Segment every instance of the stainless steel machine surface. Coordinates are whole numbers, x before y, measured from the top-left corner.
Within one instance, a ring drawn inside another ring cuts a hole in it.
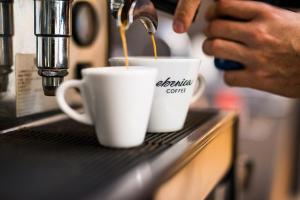
[[[54,96],[55,90],[60,84],[68,73],[67,69],[69,65],[69,53],[71,30],[71,6],[72,0],[56,1],[34,0],[34,15],[35,23],[36,47],[36,63],[39,70],[38,71],[39,75],[42,76],[42,81],[44,93],[49,96]]]
[[[158,18],[156,10],[151,0],[111,0],[110,3],[110,9],[112,14],[116,19],[119,26],[122,22],[123,23],[127,24],[126,25],[127,30],[133,22],[137,20],[141,21],[148,33],[152,33],[153,34],[156,32],[158,24]]]

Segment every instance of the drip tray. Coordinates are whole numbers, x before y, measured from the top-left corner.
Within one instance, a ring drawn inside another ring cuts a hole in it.
[[[146,139],[143,145],[139,147],[125,150],[121,149],[117,149],[105,148],[98,143],[93,127],[83,125],[75,122],[69,119],[38,127],[20,130],[9,134],[0,135],[0,199],[79,199],[86,199],[93,193],[101,194],[101,191],[109,191],[110,187],[121,177],[135,167],[140,165],[153,159],[164,152],[184,138],[200,126],[205,123],[218,114],[216,110],[208,110],[200,112],[191,112],[188,117],[185,126],[183,130],[171,133],[151,133],[147,134]]]

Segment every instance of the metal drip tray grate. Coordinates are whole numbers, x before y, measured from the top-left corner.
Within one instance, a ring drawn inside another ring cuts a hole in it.
[[[66,120],[43,126],[17,131],[10,134],[0,135],[0,199],[82,199],[88,196],[88,194],[107,188],[122,175],[134,167],[158,155],[179,141],[187,136],[194,130],[217,114],[216,111],[202,111],[204,112],[190,113],[183,130],[172,133],[147,134],[146,139],[143,145],[139,147],[125,150],[106,148],[99,145],[93,129],[93,127],[83,125],[70,120]]]

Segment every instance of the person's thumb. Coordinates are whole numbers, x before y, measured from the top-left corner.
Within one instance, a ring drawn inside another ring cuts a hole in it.
[[[179,2],[177,6],[174,18],[173,27],[174,31],[178,33],[182,33],[187,31],[188,30],[199,7],[201,0],[179,0]]]

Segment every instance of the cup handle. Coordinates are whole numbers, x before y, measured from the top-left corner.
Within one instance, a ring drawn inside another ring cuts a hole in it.
[[[56,91],[56,96],[58,104],[63,111],[71,118],[79,122],[89,125],[93,125],[93,124],[87,112],[85,112],[82,114],[78,113],[77,111],[70,107],[65,98],[65,94],[68,89],[73,88],[78,88],[81,92],[82,93],[83,92],[82,87],[83,80],[70,80],[62,83],[60,86]]]
[[[192,104],[193,103],[197,101],[200,96],[201,96],[204,91],[205,87],[205,78],[200,74],[198,74],[197,80],[196,87],[194,91],[194,93],[190,103]]]

